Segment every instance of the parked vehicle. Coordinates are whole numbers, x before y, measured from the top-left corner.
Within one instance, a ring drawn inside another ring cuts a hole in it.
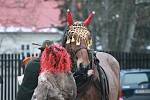
[[[136,69],[132,70],[122,70],[121,73],[121,78],[122,94],[123,100],[150,100],[150,69]]]

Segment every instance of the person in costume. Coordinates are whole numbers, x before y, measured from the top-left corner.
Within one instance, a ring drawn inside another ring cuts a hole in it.
[[[28,61],[24,61],[26,65],[24,66],[26,66],[23,79],[18,91],[17,95],[16,100],[31,100],[34,90],[37,86],[38,82],[38,78],[40,70],[40,57],[38,58],[34,57],[32,58],[29,60],[30,59],[26,59],[30,61],[26,62]],[[39,49],[41,50],[41,55],[44,50],[46,46],[53,44],[53,42],[48,40],[45,40],[42,45]]]
[[[71,72],[72,67],[72,63],[69,55],[65,48],[64,48],[58,44],[54,44],[50,46],[45,48],[44,52],[42,54],[40,61],[41,65],[40,72],[38,80],[38,85],[34,92],[34,94],[32,98],[32,100],[75,100],[76,96],[76,91],[77,93],[75,81]]]

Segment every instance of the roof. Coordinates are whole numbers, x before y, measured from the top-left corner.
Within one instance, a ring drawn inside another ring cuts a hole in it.
[[[17,27],[15,28],[21,27],[30,29],[34,30],[38,30],[46,28],[61,26],[61,22],[59,18],[60,12],[61,11],[57,8],[58,4],[59,1],[51,0],[23,0],[19,1],[13,0],[7,0],[3,1],[0,1],[0,27]]]

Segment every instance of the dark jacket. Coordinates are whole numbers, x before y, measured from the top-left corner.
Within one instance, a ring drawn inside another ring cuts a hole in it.
[[[34,92],[34,90],[37,86],[38,82],[38,78],[40,69],[40,60],[39,58],[35,58],[33,59],[28,63],[26,68],[25,71],[23,81],[20,87],[19,88],[18,93],[16,99],[17,100],[31,100],[32,96]]]

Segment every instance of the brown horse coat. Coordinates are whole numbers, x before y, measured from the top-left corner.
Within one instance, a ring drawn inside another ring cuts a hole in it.
[[[114,57],[107,53],[102,52],[98,52],[97,51],[96,56],[99,60],[101,62],[99,63],[100,65],[104,70],[107,76],[109,85],[109,100],[118,100],[118,98],[120,90],[120,80],[119,82],[120,78],[119,80],[120,72],[119,74],[120,70],[120,67],[118,62]]]
[[[107,53],[101,52],[97,52],[96,54],[96,58],[100,61],[99,64],[104,70],[104,71],[106,74],[108,80],[109,88],[109,96],[108,94],[109,100],[118,100],[118,98],[120,90],[120,80],[119,82],[120,78],[119,80],[120,73],[119,75],[120,69],[120,67],[118,62],[114,57]],[[100,99],[102,95],[101,92],[102,90],[100,89],[100,85],[103,85],[104,87],[104,84],[99,84],[99,75],[98,71],[95,66],[94,68],[94,72],[93,76],[92,76],[90,81],[87,81],[87,83],[83,84],[84,85],[78,88],[78,92],[77,99],[75,100],[102,100]]]

